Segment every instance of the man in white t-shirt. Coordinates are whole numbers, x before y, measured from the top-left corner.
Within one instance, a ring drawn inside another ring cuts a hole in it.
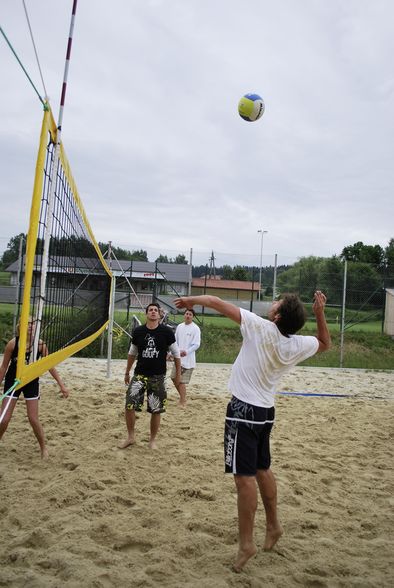
[[[180,350],[181,364],[181,377],[178,386],[175,381],[176,377],[176,373],[175,366],[173,366],[171,377],[176,387],[180,397],[179,404],[183,409],[186,405],[186,384],[190,383],[191,376],[196,364],[196,352],[200,346],[201,340],[201,334],[200,329],[193,321],[195,314],[194,309],[187,309],[184,313],[184,322],[179,324],[176,329],[175,335],[176,341]]]
[[[277,491],[275,478],[270,467],[271,460],[269,441],[275,415],[275,392],[279,379],[298,363],[330,347],[331,341],[324,313],[326,298],[322,292],[316,290],[312,309],[316,318],[317,336],[302,336],[294,334],[304,326],[307,312],[296,294],[284,294],[280,300],[273,302],[267,320],[216,297],[208,295],[185,297],[174,300],[177,308],[188,308],[198,305],[212,308],[240,324],[243,343],[232,370],[228,386],[232,396],[227,408],[224,442],[225,471],[234,475],[238,499],[239,547],[233,568],[238,573],[256,552],[253,536],[254,522],[258,499],[257,487],[263,501],[266,517],[266,531],[264,550],[271,550],[283,533],[277,514]]]

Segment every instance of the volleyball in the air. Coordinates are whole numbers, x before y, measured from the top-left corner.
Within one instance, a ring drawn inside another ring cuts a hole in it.
[[[263,114],[265,110],[265,105],[262,97],[256,94],[252,93],[248,93],[243,96],[240,100],[238,104],[238,111],[240,116],[246,121],[251,122],[258,120]]]

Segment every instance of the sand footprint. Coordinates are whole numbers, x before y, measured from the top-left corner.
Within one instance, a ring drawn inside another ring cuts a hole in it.
[[[126,537],[125,539],[117,541],[113,546],[115,550],[123,552],[136,552],[145,553],[152,549],[152,545],[146,542],[135,540],[134,538]]]

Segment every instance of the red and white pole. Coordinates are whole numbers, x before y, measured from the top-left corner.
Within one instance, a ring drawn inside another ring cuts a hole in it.
[[[62,121],[63,117],[69,67],[75,18],[77,4],[77,0],[73,0],[73,4],[69,35],[67,47],[66,58],[63,80],[56,141],[50,175],[50,185],[46,215],[44,238],[44,242],[41,266],[40,293],[36,318],[36,328],[33,345],[33,358],[36,358],[38,349],[42,320],[43,309],[45,300],[49,253],[53,221],[53,214],[57,175],[60,154],[61,132]]]
[[[67,85],[68,73],[71,54],[73,34],[77,4],[77,0],[74,0],[73,3],[72,14],[71,18],[69,35],[67,47],[65,66],[63,80],[59,113],[58,123],[58,136],[61,132],[62,123],[65,101]],[[59,135],[58,137],[58,143],[60,143]]]

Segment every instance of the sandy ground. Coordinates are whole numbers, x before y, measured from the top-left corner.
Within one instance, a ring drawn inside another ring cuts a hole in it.
[[[231,366],[199,364],[188,389],[188,409],[178,408],[176,390],[168,382],[169,402],[158,439],[159,449],[151,452],[147,447],[149,419],[144,411],[137,421],[137,444],[122,451],[116,447],[125,437],[123,411],[125,387],[122,382],[125,361],[113,361],[111,379],[106,379],[106,363],[102,360],[69,359],[58,368],[71,391],[70,399],[62,400],[50,375],[42,376],[40,412],[51,457],[42,462],[35,438],[27,422],[24,401],[20,402],[1,444],[0,563],[0,586],[37,588],[54,587],[183,587],[197,588],[246,587],[390,587],[394,586],[393,497],[393,428],[394,372],[298,368],[282,382],[281,391],[347,396],[277,396],[277,420],[272,439],[273,468],[278,480],[279,512],[285,534],[271,553],[263,552],[264,518],[260,503],[256,523],[257,554],[239,575],[230,570],[237,546],[236,497],[232,476],[223,475],[223,417],[228,398],[226,386]]]

